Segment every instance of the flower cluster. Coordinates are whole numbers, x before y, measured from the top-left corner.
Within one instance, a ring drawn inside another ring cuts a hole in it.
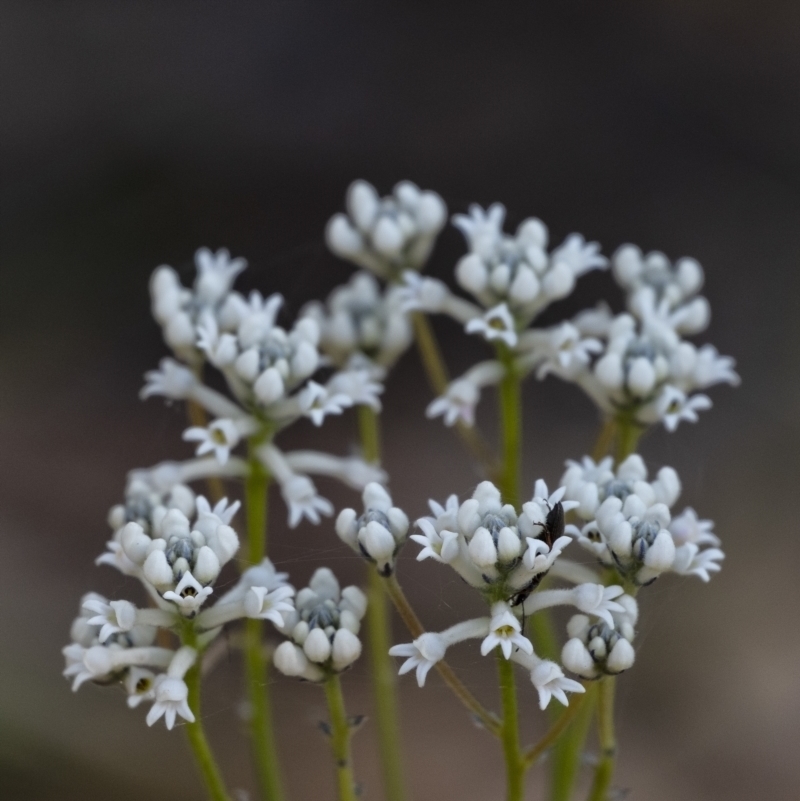
[[[391,196],[381,198],[373,186],[365,181],[359,180],[352,183],[347,191],[346,200],[347,214],[337,214],[330,219],[326,231],[326,240],[332,252],[344,259],[373,272],[385,280],[396,280],[404,269],[418,269],[427,261],[438,234],[446,223],[447,209],[441,197],[434,192],[421,189],[407,180],[396,185]]]
[[[712,532],[713,522],[699,519],[693,509],[688,508],[675,518],[671,516],[670,508],[676,503],[681,491],[680,479],[672,468],[662,467],[654,481],[647,481],[648,473],[641,456],[632,455],[613,469],[611,457],[596,463],[587,456],[579,463],[570,461],[562,480],[566,488],[566,497],[574,501],[576,514],[584,521],[581,528],[571,527],[580,544],[594,554],[603,565],[614,568],[621,577],[638,585],[649,584],[664,572],[671,571],[683,575],[696,575],[706,582],[710,579],[710,574],[719,570],[724,553],[718,548],[720,541]]]
[[[683,259],[672,266],[662,254],[656,253],[643,257],[638,248],[628,245],[619,249],[613,260],[613,274],[626,291],[629,312],[613,316],[605,308],[584,312],[571,321],[546,329],[530,331],[527,340],[528,354],[520,359],[525,369],[536,368],[540,378],[549,373],[579,385],[606,415],[621,415],[643,426],[661,422],[672,432],[682,420],[696,422],[698,411],[710,408],[711,400],[699,391],[720,383],[735,385],[739,382],[732,358],[720,355],[712,344],[698,347],[683,338],[700,332],[707,327],[710,317],[709,304],[705,298],[693,296],[703,283],[703,271],[693,259]]]
[[[455,274],[458,284],[478,301],[479,306],[453,295],[443,282],[406,273],[405,307],[433,313],[446,313],[465,325],[466,332],[479,334],[489,342],[502,342],[510,348],[517,347],[520,334],[545,307],[571,293],[578,277],[590,270],[607,266],[607,260],[600,255],[598,243],[588,243],[578,234],[572,234],[559,247],[548,253],[548,229],[539,219],[531,218],[523,221],[513,237],[501,231],[506,209],[500,204],[495,204],[485,211],[478,205],[471,206],[469,215],[454,215],[453,222],[465,235],[470,252],[457,263]]]
[[[198,649],[206,646],[226,622],[245,617],[271,620],[279,629],[284,626],[283,614],[295,612],[291,599],[295,590],[286,583],[286,575],[277,573],[269,560],[245,572],[236,586],[211,607],[205,607],[222,567],[234,557],[239,547],[238,537],[230,524],[240,504],[222,500],[213,507],[185,485],[176,485],[166,492],[159,493],[136,477],[129,482],[124,503],[113,507],[108,515],[113,532],[107,551],[96,560],[139,579],[153,605],[141,609],[128,600],[110,600],[93,593],[85,596],[71,630],[72,643],[63,649],[67,664],[64,675],[72,678],[75,691],[87,680],[102,683],[121,683],[127,692],[131,708],[146,700],[155,702],[146,720],[150,726],[164,714],[168,728],[172,728],[177,714],[191,722],[195,719],[187,703],[188,693],[184,677],[196,662]],[[159,628],[171,633],[173,639],[192,642],[173,649],[154,645]]]
[[[402,291],[399,287],[390,285],[382,291],[380,285],[372,274],[361,271],[354,274],[348,283],[333,289],[326,303],[312,302],[303,307],[302,314],[315,320],[320,330],[320,348],[336,367],[365,368],[380,379],[412,342],[412,329],[407,316],[402,307]]]
[[[196,455],[213,457],[175,468],[173,480],[192,480],[200,477],[242,475],[246,467],[231,455],[243,441],[262,443],[254,452],[279,483],[289,510],[290,525],[295,526],[304,517],[318,523],[321,514],[330,515],[334,509],[326,499],[320,497],[307,473],[331,475],[361,490],[368,482],[384,478],[382,472],[355,458],[344,458],[308,451],[297,454],[283,454],[272,440],[281,430],[304,416],[319,427],[327,416],[359,404],[380,408],[381,374],[362,361],[335,371],[323,385],[312,378],[327,362],[320,352],[320,322],[313,314],[302,315],[288,331],[276,323],[283,299],[277,293],[265,298],[255,290],[246,298],[231,288],[233,281],[246,264],[240,259],[231,261],[226,250],[213,254],[202,248],[196,255],[198,273],[193,291],[181,286],[176,273],[170,267],[158,267],[151,280],[154,315],[164,327],[166,340],[185,365],[167,357],[158,369],[147,373],[142,398],[159,395],[196,404],[215,418],[206,425],[191,426],[184,434],[184,439],[196,443]],[[200,372],[206,362],[221,372],[232,398],[202,383]],[[182,340],[166,333],[180,327]],[[165,478],[163,465],[159,478]]]
[[[274,665],[285,675],[318,682],[333,674],[342,672],[351,666],[361,654],[362,646],[358,636],[361,620],[366,612],[367,601],[363,592],[355,586],[341,588],[333,573],[328,568],[319,568],[313,575],[308,586],[298,592],[295,601],[296,610],[286,619],[284,630],[288,638],[277,647],[274,656]]]
[[[418,683],[422,686],[431,667],[443,658],[448,647],[471,638],[482,638],[481,653],[485,655],[499,647],[505,658],[521,663],[530,673],[532,682],[538,690],[542,709],[553,696],[566,705],[565,692],[584,692],[581,684],[566,678],[557,663],[542,659],[535,654],[533,644],[523,633],[521,620],[543,609],[558,605],[570,605],[608,625],[614,625],[613,614],[625,612],[617,599],[624,595],[622,587],[586,582],[565,590],[535,590],[571,540],[565,533],[564,514],[578,505],[576,501],[563,501],[564,486],[550,494],[544,480],[536,481],[533,500],[523,503],[521,515],[509,504],[503,504],[499,490],[488,480],[479,484],[472,497],[460,504],[454,495],[443,505],[430,500],[432,515],[415,521],[420,533],[410,535],[422,547],[417,560],[429,558],[449,565],[468,583],[480,591],[489,606],[490,616],[459,623],[440,633],[425,632],[412,643],[395,646],[390,653],[406,658],[400,673],[416,669]]]

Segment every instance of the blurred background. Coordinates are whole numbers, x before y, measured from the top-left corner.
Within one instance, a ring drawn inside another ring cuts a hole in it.
[[[488,4],[246,3],[1,3],[0,8],[0,524],[0,676],[0,783],[3,799],[201,798],[181,731],[150,730],[115,689],[86,686],[75,696],[62,676],[61,652],[81,594],[91,588],[117,598],[128,589],[112,570],[92,566],[108,535],[106,512],[119,499],[128,469],[188,455],[182,409],[138,400],[142,374],[166,352],[149,314],[147,279],[155,265],[171,263],[189,280],[197,246],[226,247],[251,263],[238,286],[284,293],[289,314],[348,278],[352,269],[325,252],[322,230],[352,178],[366,177],[385,195],[400,178],[440,192],[453,212],[499,200],[507,204],[509,227],[534,214],[549,224],[553,243],[576,230],[611,252],[624,241],[698,259],[705,268],[714,321],[703,340],[736,357],[744,385],[712,389],[715,409],[671,435],[657,430],[642,445],[649,466],[675,465],[684,481],[684,501],[715,520],[729,558],[712,584],[667,577],[644,593],[637,665],[619,683],[621,755],[616,783],[635,799],[796,799],[800,785],[800,649],[795,612],[800,595],[795,497],[799,472],[800,344],[800,6],[792,2],[634,2]],[[498,745],[471,724],[435,676],[422,691],[409,676],[401,682],[406,756],[415,799],[500,797],[503,779]],[[422,414],[431,397],[413,350],[392,375],[385,405],[385,458],[395,498],[413,517],[424,513],[426,498],[469,494],[477,479],[452,433]],[[525,482],[558,480],[565,460],[588,451],[599,421],[578,389],[550,380],[526,385]],[[332,769],[316,722],[325,715],[321,692],[280,678],[274,686],[288,784],[294,799],[331,799]],[[203,713],[232,787],[251,787],[237,656],[230,654],[210,679]],[[287,530],[283,505],[273,504],[272,556],[300,587],[319,563],[328,562],[345,580],[360,581],[363,565],[338,543],[331,524]],[[411,546],[399,574],[428,626],[447,626],[481,605],[442,565],[415,563]],[[354,448],[354,420],[349,415],[318,430],[299,424],[284,441],[346,452]],[[548,310],[545,323],[574,312],[603,295],[619,310],[622,296],[607,274],[592,273],[569,300]],[[487,704],[496,704],[493,664],[465,646],[454,653],[454,666]],[[445,319],[434,321],[454,375],[487,351]],[[356,736],[356,761],[367,799],[381,798],[370,724]],[[429,270],[448,281],[463,243],[451,228],[441,238]],[[358,668],[344,680],[351,712],[371,711]],[[525,738],[544,729],[532,686],[522,692]],[[320,481],[337,506],[357,502],[354,493]],[[479,414],[492,435],[492,395],[488,393]],[[533,778],[529,798],[540,798],[541,780]]]

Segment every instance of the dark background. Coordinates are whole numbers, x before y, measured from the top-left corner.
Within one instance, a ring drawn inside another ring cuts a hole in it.
[[[666,577],[643,595],[637,666],[619,682],[621,750],[617,784],[637,799],[795,799],[800,785],[797,607],[798,349],[798,266],[800,262],[800,7],[795,2],[652,2],[399,5],[356,3],[0,3],[0,589],[0,781],[3,799],[199,798],[201,794],[179,731],[147,730],[142,711],[129,712],[120,693],[87,686],[73,697],[61,675],[61,653],[81,593],[92,588],[113,595],[128,592],[119,576],[91,565],[107,536],[106,511],[120,496],[128,468],[191,454],[180,438],[182,410],[136,400],[142,375],[165,351],[148,309],[147,277],[156,264],[173,263],[188,279],[196,246],[227,247],[252,263],[239,285],[284,293],[290,313],[347,278],[351,270],[324,251],[322,232],[352,178],[365,177],[385,193],[403,177],[441,192],[452,212],[501,199],[512,225],[532,214],[546,220],[556,243],[573,230],[600,241],[608,254],[625,240],[675,256],[693,255],[704,265],[714,318],[704,340],[737,357],[744,384],[711,390],[716,409],[672,435],[657,430],[642,446],[649,465],[674,464],[684,480],[684,500],[715,521],[729,559],[711,584]],[[416,798],[496,798],[503,784],[499,748],[471,725],[437,680],[419,691],[410,677],[401,683],[410,779]],[[386,460],[395,496],[413,517],[423,513],[426,498],[469,493],[476,479],[451,433],[422,415],[430,396],[413,352],[394,373],[386,401]],[[564,460],[588,450],[597,416],[578,390],[551,380],[527,386],[525,477],[557,481]],[[332,799],[331,766],[315,721],[324,716],[321,692],[281,679],[275,683],[282,749],[294,799]],[[286,530],[284,507],[275,501],[272,555],[301,585],[321,561],[357,581],[362,567],[337,541],[330,525]],[[239,718],[238,663],[232,655],[209,682],[204,713],[233,787],[252,783]],[[430,627],[449,625],[480,607],[441,565],[417,565],[408,553],[400,574]],[[286,440],[345,452],[353,443],[353,421],[346,417],[317,430],[301,425]],[[605,295],[619,309],[621,296],[608,275],[592,274],[546,320],[559,319]],[[485,702],[495,704],[491,661],[464,647],[454,663]],[[452,372],[457,373],[485,352],[480,342],[437,319]],[[357,765],[369,798],[380,798],[370,724],[357,737]],[[447,279],[463,245],[452,228],[443,234],[430,271]],[[522,692],[526,738],[545,726],[530,686]],[[370,712],[359,668],[345,680],[350,709]],[[319,482],[337,506],[357,500],[350,492]],[[492,397],[488,393],[480,413],[492,431]]]

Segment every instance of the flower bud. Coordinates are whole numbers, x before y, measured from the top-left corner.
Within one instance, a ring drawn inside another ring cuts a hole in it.
[[[340,671],[352,664],[360,656],[362,648],[359,638],[353,633],[345,628],[341,628],[336,631],[333,642],[332,651],[332,663],[335,670]]]
[[[634,664],[635,656],[635,652],[633,647],[627,639],[621,637],[616,643],[609,654],[606,660],[606,668],[609,673],[616,674],[628,669]]]
[[[215,580],[219,575],[221,567],[220,562],[215,553],[209,546],[205,545],[199,549],[195,562],[194,568],[192,572],[195,578],[202,584],[208,584]]]
[[[302,675],[308,666],[308,661],[303,650],[290,641],[285,641],[278,646],[273,655],[273,663],[280,672],[287,676],[294,677]]]
[[[632,363],[629,370],[627,380],[627,385],[630,391],[635,395],[639,397],[645,397],[651,392],[655,384],[656,377],[654,368],[650,360],[644,357],[637,357]]]
[[[398,225],[392,218],[385,216],[381,216],[378,221],[372,233],[372,240],[375,248],[381,253],[385,255],[393,255],[399,252],[403,245],[404,241],[403,233]]]
[[[323,629],[313,627],[310,631],[304,642],[303,649],[309,660],[318,663],[323,663],[327,661],[331,654],[332,648],[329,640]]]
[[[173,582],[173,571],[167,561],[165,554],[163,550],[153,550],[147,557],[143,565],[143,571],[146,579],[157,588],[161,589],[171,586]]]
[[[583,642],[579,638],[574,638],[567,641],[562,650],[561,655],[561,661],[566,668],[573,673],[586,678],[592,678],[596,677],[598,672],[592,656],[587,649]]]
[[[345,257],[358,253],[363,249],[363,237],[352,225],[344,214],[336,214],[329,222],[326,228],[325,236],[328,246],[335,254]]]
[[[496,564],[498,556],[497,550],[491,535],[485,527],[479,527],[470,541],[468,548],[470,556],[475,565],[481,568],[485,568]]]
[[[120,538],[122,547],[125,554],[131,561],[141,566],[146,559],[148,549],[152,541],[139,524],[134,522],[128,522],[122,530]]]
[[[266,405],[270,404],[281,398],[284,393],[284,382],[278,370],[274,367],[269,367],[259,377],[253,385],[253,389],[260,402]]]

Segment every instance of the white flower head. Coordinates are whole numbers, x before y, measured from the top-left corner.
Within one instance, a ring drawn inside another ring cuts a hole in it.
[[[354,509],[343,509],[337,517],[336,530],[340,538],[352,548],[374,563],[381,574],[387,576],[392,573],[397,553],[406,540],[409,527],[408,516],[399,508],[394,506],[391,497],[384,487],[377,483],[373,482],[366,486],[363,492],[364,512],[359,517]]]

